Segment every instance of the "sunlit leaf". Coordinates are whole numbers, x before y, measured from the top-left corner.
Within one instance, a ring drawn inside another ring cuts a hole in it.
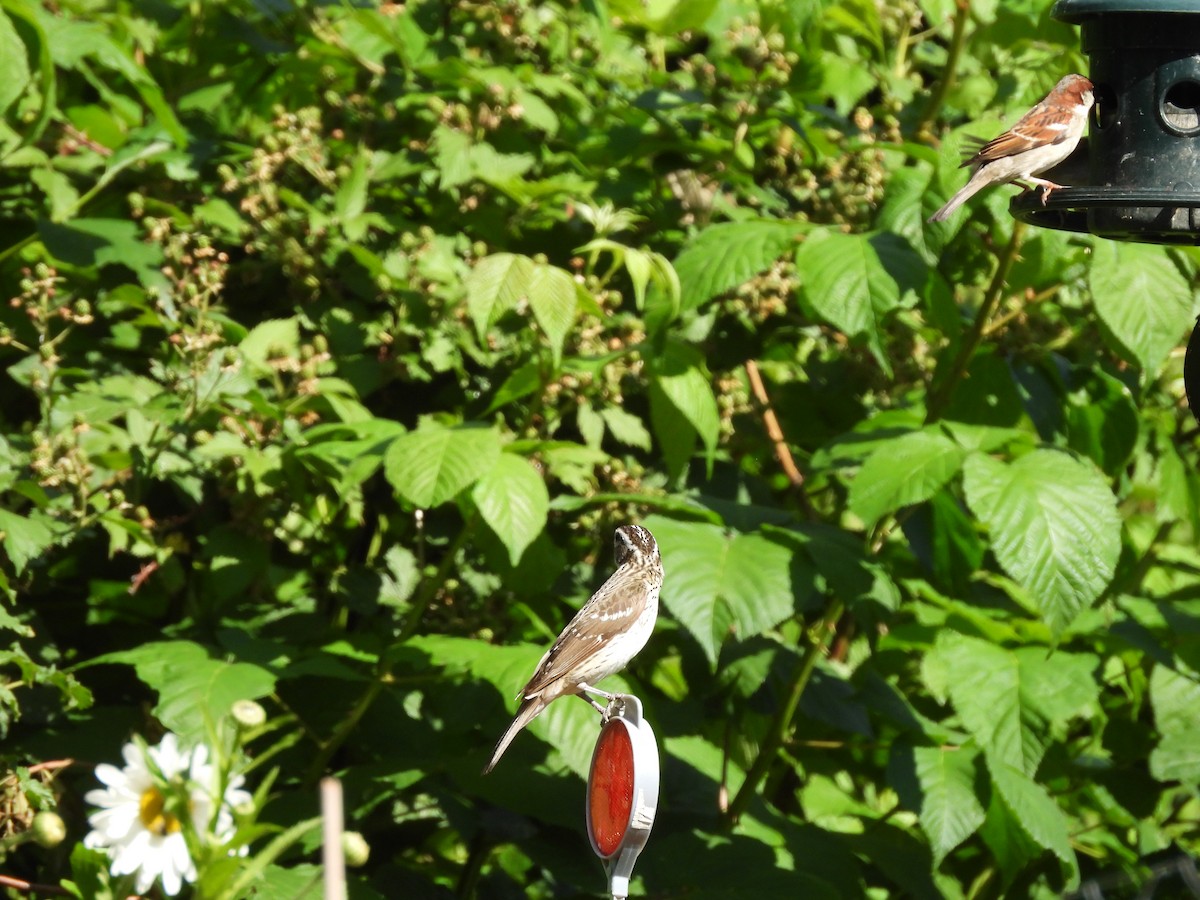
[[[969,505],[989,529],[994,551],[1003,568],[1028,590],[1053,628],[1061,630],[1106,587],[1114,571],[1120,548],[1120,526],[1115,499],[1098,470],[1064,453],[1039,449],[1007,464],[978,453],[968,458],[964,467],[964,486]]]
[[[401,436],[392,443],[384,460],[384,470],[388,480],[402,498],[417,507],[437,506],[449,500],[488,473],[499,459],[500,445],[496,433],[492,429],[466,426],[451,428],[430,423],[417,430]]]
[[[544,480],[524,458],[504,452],[492,467],[473,487],[472,496],[484,519],[509,550],[511,562],[515,567],[524,552],[545,526],[548,512],[549,498]]]

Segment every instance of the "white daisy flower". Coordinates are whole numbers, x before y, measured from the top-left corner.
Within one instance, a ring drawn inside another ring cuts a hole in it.
[[[85,846],[108,850],[112,873],[117,876],[137,873],[136,891],[144,894],[158,878],[166,895],[177,895],[184,881],[194,882],[197,874],[184,832],[186,826],[204,842],[223,843],[233,835],[235,827],[231,808],[251,802],[250,794],[241,788],[241,775],[230,780],[214,819],[213,810],[220,774],[210,761],[208,748],[202,744],[186,752],[179,747],[176,735],[167,733],[157,747],[144,747],[131,743],[123,747],[124,769],[104,763],[96,767],[96,776],[107,788],[87,792],[85,801],[101,808],[88,818],[94,830],[85,837]],[[189,822],[181,822],[176,811],[186,808]]]

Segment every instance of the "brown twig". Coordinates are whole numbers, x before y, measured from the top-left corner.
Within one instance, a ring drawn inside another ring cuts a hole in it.
[[[34,883],[10,876],[0,874],[0,886],[33,894],[41,893],[55,895],[71,895],[67,889],[55,885]]]
[[[32,774],[42,771],[51,771],[68,767],[75,763],[74,759],[69,758],[58,760],[46,761],[29,766],[27,771]]]
[[[780,465],[809,517],[814,515],[803,488],[806,480],[796,464],[771,403],[755,360],[746,360],[745,367],[752,392],[760,408],[767,434],[772,443],[775,455]]]
[[[133,596],[144,584],[154,572],[158,569],[159,565],[158,561],[152,560],[142,566],[131,580],[128,593]]]

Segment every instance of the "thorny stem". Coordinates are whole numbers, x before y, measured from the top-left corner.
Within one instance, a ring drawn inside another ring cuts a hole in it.
[[[836,598],[831,601],[826,614],[811,635],[809,644],[795,670],[783,702],[772,721],[749,772],[725,814],[725,825],[730,828],[736,823],[749,804],[785,741],[801,697],[814,671],[818,660],[826,645],[827,637],[833,630],[844,611],[844,602]]]

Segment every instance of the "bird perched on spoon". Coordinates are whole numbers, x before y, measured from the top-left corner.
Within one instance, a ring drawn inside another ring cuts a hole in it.
[[[648,641],[657,618],[659,593],[663,579],[663,568],[657,543],[648,529],[636,525],[617,527],[614,538],[617,570],[592,596],[568,624],[542,659],[521,694],[521,703],[514,719],[497,744],[483,774],[490,773],[517,734],[556,698],[572,694],[580,696],[601,712],[606,709],[588,695],[593,694],[611,701],[615,696],[595,687],[597,682],[623,669]]]
[[[974,167],[970,179],[945,205],[930,217],[929,222],[938,222],[947,218],[975,193],[992,184],[1022,182],[1027,190],[1033,185],[1041,186],[1043,206],[1052,191],[1063,186],[1036,176],[1060,164],[1074,151],[1084,133],[1088,114],[1094,102],[1093,83],[1082,75],[1070,74],[1061,79],[1051,92],[1007,131],[984,144],[961,165]]]

